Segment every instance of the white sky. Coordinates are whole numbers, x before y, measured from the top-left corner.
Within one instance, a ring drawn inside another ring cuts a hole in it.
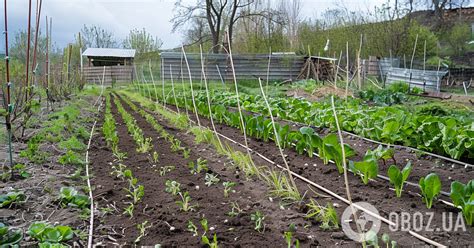
[[[159,37],[164,43],[162,48],[172,48],[180,45],[182,41],[182,36],[179,32],[171,33],[172,24],[169,22],[173,15],[175,1],[167,0],[43,0],[41,30],[45,29],[45,15],[53,18],[53,39],[57,46],[62,47],[74,40],[74,35],[80,31],[84,24],[97,24],[113,32],[117,40],[122,40],[132,28],[144,28],[154,36]],[[382,4],[386,0],[333,0],[329,1],[319,0],[303,0],[303,10],[302,17],[311,18],[329,8],[333,8],[338,4],[343,4],[351,10],[366,10]],[[8,4],[9,31],[10,41],[16,31],[26,30],[28,7],[28,0],[7,0]],[[2,15],[0,31],[4,26],[3,17],[4,8],[2,0],[1,11]],[[32,24],[34,26],[35,0],[33,0],[32,13]],[[4,51],[4,37],[0,38],[0,51]],[[184,0],[189,2],[194,0]]]

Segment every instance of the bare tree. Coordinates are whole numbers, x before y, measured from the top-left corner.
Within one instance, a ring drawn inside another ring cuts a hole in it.
[[[155,38],[149,33],[144,29],[141,30],[135,29],[131,30],[130,31],[130,32],[123,42],[123,47],[129,49],[136,49],[138,54],[140,54],[157,51],[160,49],[163,43],[159,38]]]
[[[265,11],[259,12],[248,12],[248,7],[256,3],[256,0],[214,0],[196,1],[194,5],[187,5],[181,0],[175,4],[175,15],[172,19],[173,25],[173,32],[181,28],[186,28],[186,24],[192,19],[204,19],[207,21],[207,25],[210,32],[214,53],[218,53],[220,49],[219,48],[220,41],[222,40],[223,32],[227,29],[230,39],[230,43],[232,43],[233,32],[235,24],[240,20],[256,15],[265,16]]]
[[[114,48],[118,46],[117,41],[116,41],[112,32],[108,31],[97,25],[93,25],[89,27],[85,24],[81,31],[82,36],[84,44],[87,47],[102,48]]]
[[[298,28],[300,24],[301,20],[301,12],[303,5],[301,0],[280,0],[280,12],[285,20],[287,28],[287,33],[290,43],[290,48],[293,49],[296,43],[298,45]]]

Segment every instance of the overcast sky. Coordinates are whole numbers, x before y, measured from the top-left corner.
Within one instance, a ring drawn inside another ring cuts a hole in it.
[[[144,28],[154,36],[160,38],[163,42],[163,48],[172,48],[180,45],[182,41],[182,36],[179,32],[175,33],[171,32],[172,24],[169,22],[173,15],[173,10],[175,1],[167,0],[43,0],[43,4],[41,25],[41,29],[44,30],[45,24],[45,16],[53,17],[53,39],[56,45],[63,48],[67,43],[74,41],[74,35],[81,30],[84,24],[88,25],[97,24],[113,32],[115,36],[118,40],[122,40],[128,33],[130,29],[136,28],[140,29]],[[366,10],[382,4],[386,0],[303,0],[303,17],[308,18],[312,17],[328,8],[332,8],[341,3],[352,10]],[[26,30],[28,7],[28,0],[7,0],[8,4],[8,15],[10,40],[17,31],[21,30]],[[4,24],[4,8],[2,0],[1,8],[2,18],[0,30],[3,30]],[[4,38],[2,36],[0,44],[0,51],[4,51]],[[33,0],[32,12],[35,13],[35,0]],[[193,2],[196,0],[185,0],[189,2]],[[31,24],[34,25],[34,19]]]

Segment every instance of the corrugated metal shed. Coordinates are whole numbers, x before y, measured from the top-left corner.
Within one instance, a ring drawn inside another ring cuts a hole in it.
[[[125,49],[105,48],[87,48],[82,54],[82,56],[93,57],[108,57],[129,58],[134,58],[135,56],[136,50],[134,49]]]
[[[268,71],[268,66],[269,54],[235,54],[233,58],[235,69],[235,73],[238,79],[255,79],[259,77],[266,79]],[[270,63],[269,80],[277,80],[296,79],[302,68],[304,61],[304,57],[291,54],[271,54]],[[230,57],[226,54],[204,54],[204,67],[207,79],[215,80],[226,79],[232,79],[232,69],[230,65]],[[180,52],[162,52],[161,56],[164,72],[163,74],[165,79],[171,79],[171,70],[173,73],[173,78],[177,79],[181,77],[181,68],[183,68],[183,77],[188,77],[187,67]],[[187,54],[187,58],[189,63],[192,78],[195,80],[201,80],[202,68],[200,54]]]
[[[436,71],[422,70],[399,68],[393,67],[388,70],[386,82],[389,84],[402,81],[408,83],[413,86],[425,89],[423,90],[435,91],[440,92],[440,84],[441,80],[447,73],[447,71]]]

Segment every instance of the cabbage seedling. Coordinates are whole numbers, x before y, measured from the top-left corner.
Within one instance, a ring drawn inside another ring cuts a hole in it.
[[[467,224],[471,226],[474,224],[474,180],[472,180],[465,185],[457,181],[452,182],[451,187],[451,191],[450,196],[454,205],[461,208],[465,219]]]
[[[401,197],[402,190],[405,182],[409,176],[411,172],[412,168],[412,164],[409,161],[401,171],[400,170],[396,165],[391,165],[388,170],[388,174],[390,182],[390,183],[394,185],[396,194],[397,198]]]
[[[427,208],[429,209],[432,207],[433,201],[439,194],[441,190],[441,182],[438,175],[434,173],[431,173],[425,177],[422,177],[419,182],[419,186],[420,186],[422,192],[423,200],[426,204]]]
[[[234,193],[236,191],[231,188],[237,184],[234,182],[223,182],[224,190],[224,197],[226,198],[228,197],[230,192]]]

